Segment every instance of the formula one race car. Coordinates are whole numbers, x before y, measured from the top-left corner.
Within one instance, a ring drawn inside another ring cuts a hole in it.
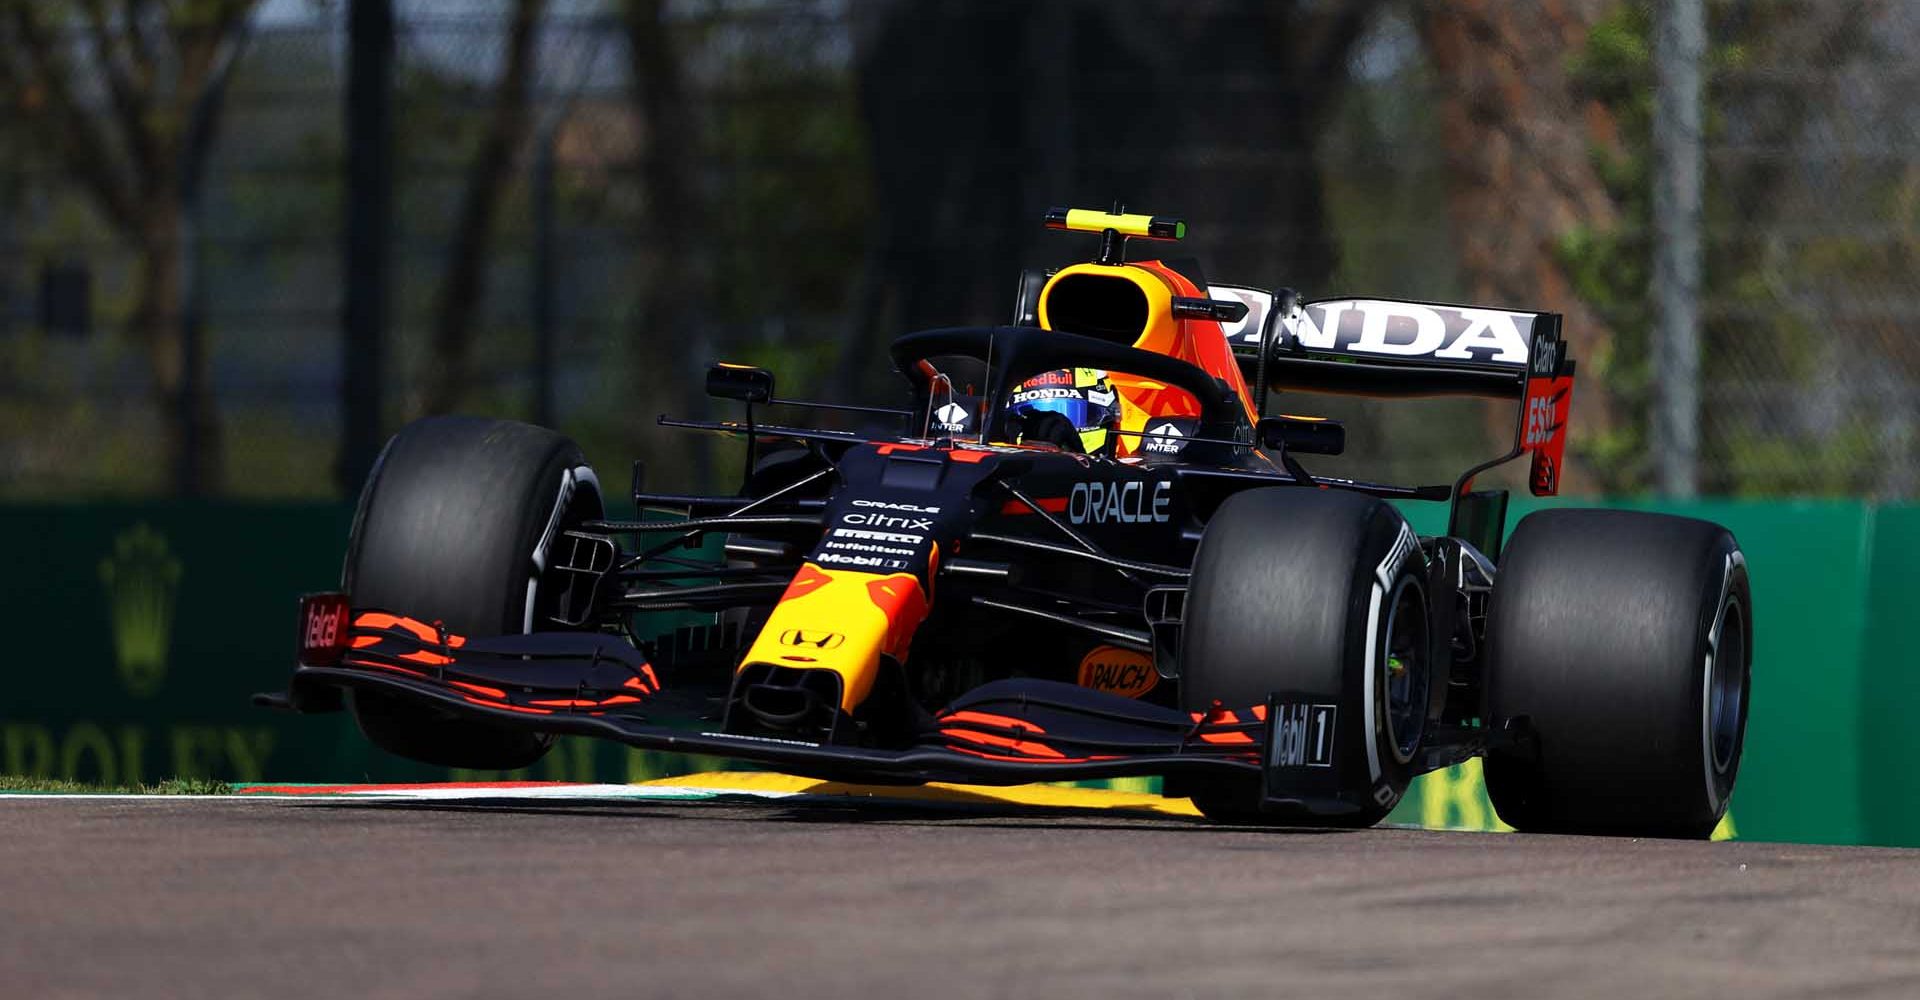
[[[1534,513],[1505,535],[1507,493],[1472,488],[1485,469],[1526,456],[1534,494],[1557,492],[1574,369],[1555,314],[1362,298],[1303,302],[1292,292],[1207,283],[1190,263],[1126,260],[1127,240],[1178,240],[1183,222],[1116,211],[1050,211],[1050,227],[1100,234],[1095,261],[1021,276],[1011,325],[912,332],[891,344],[910,402],[899,409],[782,401],[767,370],[723,364],[709,370],[708,393],[745,405],[740,422],[659,421],[744,438],[748,473],[736,496],[646,492],[636,462],[632,502],[666,519],[608,520],[601,481],[574,444],[552,431],[500,420],[437,417],[408,425],[388,443],[360,496],[339,591],[302,598],[298,663],[289,690],[262,702],[307,712],[351,709],[367,737],[387,751],[441,765],[501,769],[529,765],[562,733],[753,761],[794,774],[873,783],[1020,783],[1152,774],[1215,820],[1356,827],[1380,821],[1416,775],[1480,755],[1497,812],[1520,830],[1706,837],[1724,813],[1739,764],[1748,698],[1752,624],[1746,567],[1734,537],[1716,524],[1644,513],[1559,509]],[[1402,487],[1313,475],[1302,460],[1343,451],[1344,429],[1330,420],[1266,414],[1271,391],[1487,396],[1515,401],[1513,447],[1443,486]],[[883,435],[776,425],[757,419],[776,406],[822,406],[901,429]],[[1418,537],[1394,502],[1450,502],[1448,534]],[[651,611],[698,620],[650,635]]]

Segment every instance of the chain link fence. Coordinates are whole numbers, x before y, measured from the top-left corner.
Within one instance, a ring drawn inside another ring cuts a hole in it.
[[[1475,301],[1562,310],[1581,368],[1569,489],[1629,493],[1652,488],[1651,385],[1658,367],[1648,295],[1652,12],[1649,4],[1406,0],[983,3],[816,0],[397,2],[394,23],[391,267],[384,377],[376,400],[383,427],[445,408],[551,421],[609,469],[645,454],[658,480],[723,482],[736,451],[655,430],[657,412],[704,413],[696,372],[722,355],[777,368],[784,393],[846,398],[890,391],[884,342],[906,328],[1004,320],[1018,268],[1064,263],[1088,249],[1037,227],[1048,204],[1128,205],[1191,220],[1190,252],[1219,280],[1339,294]],[[0,494],[16,498],[173,494],[180,484],[168,451],[186,441],[214,458],[204,493],[279,497],[340,496],[350,11],[344,2],[243,1],[193,198],[180,197],[214,25],[174,25],[167,7],[134,3],[104,26],[61,4],[1,20],[0,229]],[[1920,9],[1870,0],[1716,0],[1708,5],[1700,484],[1712,494],[1920,495],[1920,110],[1907,53],[1920,44]],[[1510,411],[1475,402],[1406,405],[1286,399],[1283,406],[1349,418],[1354,452],[1335,471],[1435,483],[1503,447]],[[196,391],[208,402],[196,436],[169,436],[193,411]],[[188,322],[204,330],[202,376],[192,362]]]

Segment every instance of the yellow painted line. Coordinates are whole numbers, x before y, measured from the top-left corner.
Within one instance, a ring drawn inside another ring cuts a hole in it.
[[[1194,818],[1200,815],[1188,800],[1164,798],[1158,794],[1043,784],[1001,787],[938,783],[915,786],[866,785],[827,781],[766,772],[717,771],[648,780],[636,784],[683,787],[722,792],[729,791],[874,798],[954,804],[987,804],[1080,810],[1122,810]]]

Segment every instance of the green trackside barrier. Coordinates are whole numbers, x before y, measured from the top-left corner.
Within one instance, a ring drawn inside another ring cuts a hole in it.
[[[519,778],[586,781],[629,781],[724,766],[718,761],[639,752],[599,741],[569,740],[534,768],[511,775],[451,772],[405,762],[371,749],[346,716],[294,717],[254,709],[248,695],[282,685],[292,654],[294,595],[334,585],[351,512],[349,505],[163,504],[0,506],[0,536],[10,561],[0,580],[0,621],[9,654],[0,699],[0,773],[127,783],[177,776],[252,781],[337,781]],[[1628,504],[1717,520],[1736,532],[1749,558],[1756,608],[1756,661],[1750,725],[1731,827],[1742,839],[1920,845],[1920,776],[1906,762],[1909,705],[1920,704],[1920,677],[1908,661],[1907,619],[1920,605],[1920,508],[1836,502],[1705,502],[1683,505]],[[1469,829],[1498,828],[1473,764],[1418,780],[1392,820]],[[1408,510],[1422,532],[1441,530],[1444,509],[1421,506]],[[1540,506],[1516,501],[1513,519]]]
[[[336,587],[352,505],[170,504],[0,507],[0,536],[10,561],[0,580],[0,632],[7,636],[6,681],[0,688],[0,774],[53,777],[108,783],[135,783],[176,776],[248,781],[320,782],[524,779],[580,781],[630,781],[679,773],[712,762],[634,751],[606,742],[571,738],[533,768],[512,774],[448,772],[373,750],[346,714],[301,717],[252,707],[253,692],[281,690],[292,665],[297,594]]]

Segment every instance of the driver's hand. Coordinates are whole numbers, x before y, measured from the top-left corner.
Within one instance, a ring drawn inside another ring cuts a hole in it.
[[[1040,411],[1023,415],[1020,419],[1019,435],[1021,442],[1052,444],[1066,451],[1084,455],[1084,448],[1078,429],[1062,414],[1050,411]]]

